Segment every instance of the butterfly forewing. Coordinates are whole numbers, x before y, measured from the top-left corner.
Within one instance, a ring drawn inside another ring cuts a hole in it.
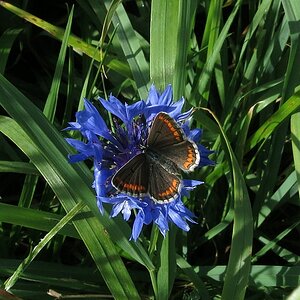
[[[142,153],[137,155],[130,160],[122,167],[115,174],[112,179],[112,183],[115,188],[122,192],[135,196],[144,196],[148,191],[148,186],[149,168],[145,153]]]
[[[166,113],[161,112],[157,114],[154,120],[150,130],[147,142],[148,146],[157,149],[171,146],[172,145],[184,141],[184,134],[182,130],[174,120]]]
[[[187,140],[183,131],[179,125],[166,113],[160,112],[156,117],[153,122],[153,124],[149,133],[148,142],[148,146],[154,151],[164,157],[172,161],[181,169],[186,172],[190,172],[194,170],[194,168],[198,166],[200,161],[200,156],[199,151],[197,146],[194,142]]]

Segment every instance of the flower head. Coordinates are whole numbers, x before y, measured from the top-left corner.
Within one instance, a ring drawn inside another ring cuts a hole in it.
[[[130,105],[124,104],[115,97],[110,96],[108,101],[101,98],[99,100],[103,107],[114,116],[112,129],[108,127],[96,108],[89,101],[85,99],[85,110],[76,113],[76,122],[71,122],[67,130],[78,130],[85,139],[86,143],[73,139],[66,139],[68,143],[76,149],[79,153],[69,156],[70,162],[76,162],[90,158],[94,161],[94,182],[93,186],[96,192],[97,202],[100,212],[104,212],[103,203],[112,204],[111,217],[115,217],[121,212],[125,221],[134,218],[131,238],[135,240],[139,237],[143,226],[151,223],[155,224],[164,236],[169,229],[169,221],[186,231],[190,230],[187,222],[195,222],[195,215],[185,207],[181,198],[186,195],[202,181],[181,179],[179,170],[190,171],[197,166],[214,164],[207,156],[213,152],[198,144],[202,133],[200,129],[190,129],[189,122],[192,111],[181,113],[184,102],[183,98],[175,103],[172,98],[173,94],[171,84],[160,95],[152,84],[147,100],[142,100]],[[171,138],[164,149],[162,144],[166,141],[165,135]],[[180,162],[180,153],[186,158]],[[134,209],[136,214],[131,214]]]

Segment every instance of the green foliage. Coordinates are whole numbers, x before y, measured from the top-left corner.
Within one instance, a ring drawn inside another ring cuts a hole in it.
[[[122,299],[287,299],[293,299],[300,291],[291,292],[300,284],[299,260],[300,130],[300,79],[298,69],[300,62],[300,2],[287,0],[237,1],[203,0],[85,1],[63,1],[22,1],[16,5],[0,0],[0,177],[0,280],[2,288],[24,299],[54,299],[47,292],[89,299],[95,297]],[[210,157],[216,161],[216,167],[203,167],[192,176],[205,182],[185,203],[200,218],[187,234],[173,228],[164,240],[156,231],[146,234],[136,243],[129,241],[131,227],[120,218],[111,219],[107,213],[99,214],[92,187],[92,174],[88,163],[69,164],[66,156],[72,151],[63,138],[69,135],[62,130],[82,105],[82,98],[106,97],[110,93],[129,103],[145,98],[152,82],[161,90],[169,83],[173,84],[175,98],[186,97],[186,109],[194,106],[193,125],[204,129],[202,144],[216,152]],[[1,299],[6,297],[0,290]]]

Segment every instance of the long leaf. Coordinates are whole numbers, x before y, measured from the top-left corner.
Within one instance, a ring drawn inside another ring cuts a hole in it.
[[[122,48],[129,65],[136,85],[141,99],[146,99],[148,94],[149,74],[149,66],[145,58],[142,48],[135,32],[132,26],[129,18],[122,4],[119,4],[112,19],[113,24],[117,31],[117,35],[119,39]],[[105,0],[104,2],[107,10],[109,10],[111,2],[110,0]]]
[[[3,116],[0,120],[0,130],[12,140],[18,147],[24,151],[39,170],[58,197],[66,211],[70,211],[82,199],[91,199],[92,194],[88,187],[84,183],[77,179],[76,182],[77,186],[73,185],[66,173],[59,169],[58,164],[74,175],[71,168],[67,164],[61,153],[57,152],[53,146],[42,137],[42,133],[40,131],[40,142],[44,141],[45,145],[43,146],[30,137],[12,120]],[[135,298],[139,298],[134,286],[116,250],[113,242],[107,234],[102,224],[100,223],[98,218],[83,218],[73,222],[77,230],[89,251],[108,286],[112,294],[116,297],[129,297],[130,294]],[[48,154],[45,146],[55,154],[56,158]],[[88,214],[90,209],[84,209],[83,213]],[[126,286],[122,285],[125,280]]]
[[[69,38],[71,30],[72,21],[73,17],[74,8],[73,6],[69,15],[67,24],[66,29],[63,36],[62,43],[57,61],[54,75],[52,81],[49,93],[45,104],[44,111],[45,116],[49,119],[51,123],[53,123],[56,112],[58,97],[59,90],[61,81],[66,54],[68,43]]]
[[[0,5],[20,17],[37,26],[50,33],[54,37],[59,40],[63,40],[64,32],[62,28],[55,26],[11,4],[4,1],[0,1]],[[104,55],[93,46],[83,41],[83,40],[72,34],[71,34],[68,41],[68,45],[73,47],[78,53],[83,53],[94,59],[100,63]],[[104,63],[105,65],[126,77],[132,78],[130,70],[126,64],[118,60],[111,56],[107,55]]]
[[[294,113],[300,109],[300,90],[292,96],[283,104],[281,106],[275,113],[271,115],[267,121],[257,129],[255,133],[247,140],[245,152],[247,152],[256,146],[260,142],[267,139],[280,124]]]
[[[74,223],[76,227],[94,259],[105,280],[112,279],[107,283],[113,293],[117,295],[125,293],[137,295],[131,280],[124,266],[115,250],[114,245],[107,232],[114,234],[114,240],[118,242],[121,248],[127,248],[127,252],[134,256],[138,260],[143,262],[143,255],[146,263],[151,267],[151,264],[141,248],[129,243],[127,239],[122,232],[107,216],[100,217],[94,200],[94,196],[89,187],[91,184],[90,178],[84,175],[82,166],[72,166],[67,163],[66,159],[68,148],[60,135],[48,123],[40,112],[21,94],[14,88],[2,77],[0,77],[1,82],[0,87],[1,93],[0,102],[10,114],[19,120],[27,134],[20,129],[17,125],[3,118],[2,129],[29,157],[43,175],[58,197],[61,201],[66,211],[68,211],[82,199],[84,199],[97,218],[93,218],[83,219]],[[10,103],[6,100],[11,98],[15,99],[14,103]],[[129,230],[124,223],[121,230]],[[105,231],[100,220],[108,227]],[[107,259],[109,263],[103,264],[103,258]],[[128,283],[124,287],[124,279]],[[21,120],[28,120],[26,123]]]
[[[253,225],[251,205],[246,185],[241,171],[236,158],[233,152],[228,139],[223,130],[220,124],[213,114],[212,114],[218,124],[223,147],[231,167],[234,208],[233,230],[232,235],[231,248],[228,265],[227,266],[224,284],[222,294],[222,299],[227,300],[235,299],[240,300],[244,299],[245,294],[248,283],[251,265],[252,237],[253,239]]]

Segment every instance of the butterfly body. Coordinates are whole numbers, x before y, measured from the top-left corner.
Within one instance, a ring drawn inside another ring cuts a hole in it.
[[[146,157],[149,167],[153,166],[157,166],[158,163],[161,167],[162,167],[168,172],[175,175],[180,175],[180,168],[178,168],[177,164],[163,155],[163,154],[157,152],[149,147],[145,152]]]
[[[159,112],[155,118],[150,129],[146,145],[142,152],[138,154],[131,159],[115,173],[112,179],[112,185],[118,190],[127,194],[138,197],[148,196],[157,203],[168,203],[176,199],[180,196],[181,186],[181,180],[180,176],[181,170],[185,172],[192,172],[198,165],[200,160],[200,156],[197,145],[193,142],[187,139],[183,131],[176,121],[170,117],[167,113]]]

